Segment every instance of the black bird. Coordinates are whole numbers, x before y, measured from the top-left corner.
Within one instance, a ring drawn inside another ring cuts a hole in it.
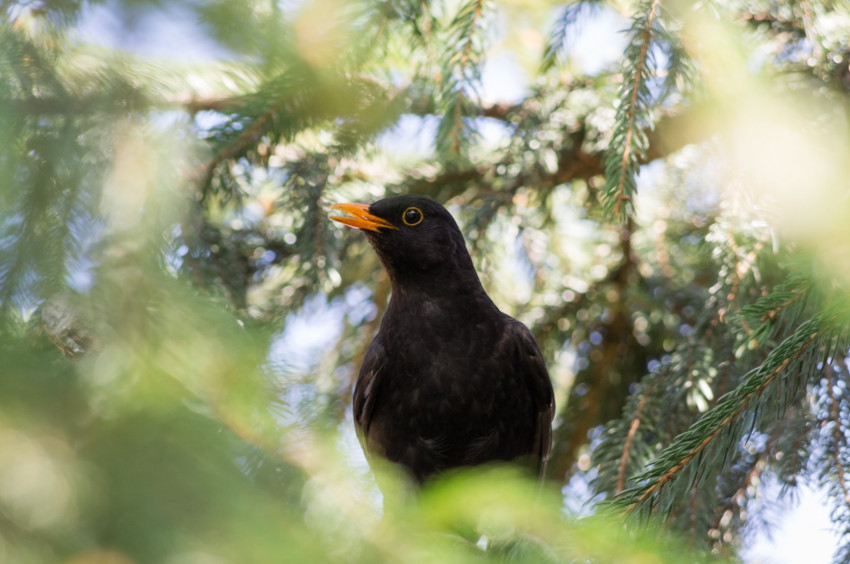
[[[365,356],[352,394],[355,425],[367,455],[379,455],[405,468],[419,484],[443,470],[495,461],[525,460],[541,478],[551,451],[551,425],[554,412],[553,390],[542,356],[532,334],[523,324],[500,311],[483,289],[457,224],[446,208],[428,197],[401,194],[371,204],[338,204],[331,207],[351,215],[330,218],[363,231],[389,274],[392,287],[391,298],[377,334]]]

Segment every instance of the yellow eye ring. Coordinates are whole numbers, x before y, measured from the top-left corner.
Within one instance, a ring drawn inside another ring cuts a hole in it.
[[[409,207],[402,213],[402,220],[405,225],[410,226],[415,226],[422,222],[424,216],[420,209],[415,207]]]

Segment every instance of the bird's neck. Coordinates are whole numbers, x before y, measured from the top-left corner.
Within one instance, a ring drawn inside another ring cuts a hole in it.
[[[391,278],[393,296],[415,299],[430,298],[444,298],[454,296],[470,298],[486,297],[486,294],[477,276],[458,278],[451,276],[435,276],[429,275],[407,279],[400,277]]]
[[[455,269],[436,270],[417,273],[395,273],[391,275],[392,291],[389,309],[401,311],[418,311],[425,303],[437,306],[439,310],[447,312],[467,312],[472,315],[487,314],[498,311],[496,307],[485,291],[477,274],[470,264],[470,268],[459,271]]]

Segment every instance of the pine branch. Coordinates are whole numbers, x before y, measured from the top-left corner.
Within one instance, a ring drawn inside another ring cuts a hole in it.
[[[805,322],[790,336],[772,351],[761,365],[752,371],[740,386],[720,399],[719,403],[681,435],[658,456],[650,468],[634,478],[638,485],[624,491],[615,500],[615,505],[630,511],[642,506],[649,501],[656,500],[666,485],[683,476],[683,472],[696,457],[702,455],[721,433],[742,422],[742,414],[760,397],[767,392],[780,375],[790,372],[808,354],[818,347],[819,343],[826,342],[826,337],[838,318],[836,312],[824,312]]]
[[[813,415],[807,400],[789,411],[786,417],[769,427],[768,431],[774,442],[771,448],[772,464],[771,470],[780,481],[784,488],[795,487],[798,481],[798,477],[805,474],[811,458],[811,453],[807,448],[817,434],[816,430],[819,424]]]
[[[742,325],[749,328],[749,337],[752,342],[759,345],[769,343],[789,327],[797,326],[798,320],[809,315],[811,304],[823,298],[819,295],[811,277],[804,274],[808,269],[800,265],[795,265],[794,273],[779,285],[769,294],[761,298],[754,303],[745,305],[736,316]]]
[[[208,186],[217,167],[222,163],[256,155],[256,150],[261,141],[273,145],[282,141],[290,141],[298,132],[322,126],[335,133],[335,149],[340,150],[346,147],[355,147],[366,138],[370,138],[393,122],[402,111],[407,91],[391,87],[367,75],[359,73],[325,79],[305,69],[296,69],[287,71],[249,95],[212,99],[184,101],[184,108],[191,113],[207,109],[228,113],[231,119],[222,126],[209,130],[208,139],[215,149],[213,156],[193,172],[193,177],[203,190]],[[256,158],[263,167],[268,163]]]
[[[647,84],[654,73],[654,58],[651,51],[661,0],[652,0],[641,4],[631,26],[631,39],[626,49],[623,73],[623,84],[620,90],[615,129],[606,158],[606,184],[604,190],[604,198],[607,208],[620,218],[630,213],[633,206],[631,202],[636,190],[635,180],[641,159],[645,158],[648,140],[642,128],[650,123],[651,95]]]
[[[659,69],[658,74],[663,76],[663,80],[659,86],[659,91],[654,102],[655,107],[660,107],[666,102],[676,103],[681,101],[697,83],[697,72],[694,61],[690,57],[681,41],[675,33],[676,29],[670,29],[677,23],[665,20],[663,25],[657,25],[654,30],[655,34],[653,40],[660,50],[666,56],[667,64],[665,69]],[[678,93],[678,100],[669,100]]]
[[[605,173],[605,154],[600,150],[590,149],[581,142],[591,129],[588,124],[569,135],[570,142],[563,144],[556,156],[556,170],[538,170],[533,179],[524,174],[513,178],[500,177],[502,181],[509,182],[512,187],[527,186],[543,192],[560,185],[579,180],[587,180]],[[651,141],[646,157],[641,163],[668,156],[687,144],[701,141],[708,132],[700,123],[695,123],[693,114],[687,112],[668,115],[661,119],[654,131],[646,134]],[[414,171],[403,182],[406,191],[421,193],[432,193],[436,186],[457,185],[460,192],[462,187],[477,183],[492,182],[497,160],[470,168],[444,171],[438,174],[424,174]],[[482,115],[505,120],[516,112],[522,112],[522,105],[495,104],[484,108]],[[426,108],[417,106],[414,110],[423,110],[426,115],[431,113]],[[537,101],[531,99],[526,102],[533,104]],[[687,131],[687,135],[681,135],[681,131]]]
[[[834,562],[847,562],[850,555],[850,485],[847,480],[847,469],[850,465],[847,435],[847,423],[850,419],[847,397],[848,370],[847,365],[850,336],[845,333],[836,339],[828,359],[824,361],[821,373],[822,377],[813,390],[813,394],[817,399],[815,403],[816,423],[819,432],[814,434],[816,439],[809,447],[809,451],[813,453],[818,483],[827,489],[831,498],[831,519],[836,530],[840,535],[839,547],[833,557]]]
[[[846,441],[842,431],[844,424],[840,415],[840,411],[839,402],[836,396],[834,377],[834,370],[831,362],[826,362],[824,368],[824,372],[826,376],[826,386],[829,402],[829,414],[831,418],[832,431],[831,437],[834,444],[830,450],[837,482],[847,513],[850,514],[850,492],[846,480],[846,473],[839,454],[846,446]]]
[[[641,422],[643,412],[648,402],[650,395],[660,379],[655,378],[647,388],[641,392],[639,403],[633,414],[623,447],[623,452],[619,462],[615,495],[620,494],[624,489],[627,476],[628,461],[634,439]]]
[[[763,264],[770,260],[754,251],[761,248],[765,229],[749,228],[749,217],[738,218],[738,207],[726,207],[710,229],[706,241],[713,245],[711,255],[717,279],[697,301],[702,304],[696,317],[686,322],[692,329],[668,356],[662,357],[658,366],[643,378],[640,387],[629,399],[620,417],[607,423],[600,440],[592,446],[597,475],[593,482],[594,490],[612,497],[637,484],[634,475],[650,465],[664,446],[673,443],[680,434],[686,431],[718,401],[714,400],[741,383],[740,366],[751,366],[760,360],[741,338],[742,330],[737,317],[727,313],[738,305],[731,300],[745,302],[763,293],[765,280],[755,275],[756,263]],[[671,501],[670,525],[682,531],[690,530],[691,517],[685,504],[690,487],[681,487],[664,499]],[[700,522],[710,526],[710,509],[718,506],[718,492],[708,487],[699,492]],[[694,470],[712,479],[719,474],[717,466],[708,461]],[[747,236],[731,244],[729,234],[744,229]],[[745,269],[740,263],[741,254],[749,257]],[[632,432],[635,417],[640,417],[639,427]],[[647,395],[656,380],[655,391]],[[628,452],[624,454],[623,446],[628,445]],[[706,537],[701,540],[710,543],[711,539]]]
[[[438,127],[436,144],[438,153],[451,161],[462,160],[472,132],[468,121],[463,117],[471,111],[467,107],[473,103],[480,106],[480,97],[478,93],[481,78],[480,71],[484,53],[484,38],[486,31],[484,13],[487,8],[486,0],[470,0],[461,6],[448,28],[448,40],[449,50],[441,71],[442,79],[439,98],[443,116]],[[476,108],[475,115],[480,112]]]
[[[212,158],[196,169],[191,176],[197,185],[203,187],[208,185],[216,168],[225,161],[240,157],[256,146],[270,125],[275,115],[282,107],[282,102],[270,107],[254,120],[251,125],[232,141],[214,154]]]
[[[221,96],[219,97],[202,97],[204,98],[193,97],[169,101],[167,105],[181,108],[193,115],[203,111],[213,111],[221,113],[226,113],[238,107],[243,103],[244,96]]]
[[[564,61],[564,52],[571,28],[575,26],[577,21],[582,17],[590,15],[598,8],[600,4],[598,0],[579,0],[571,4],[563,7],[550,32],[544,51],[540,69],[541,74],[547,72]]]
[[[745,520],[745,514],[744,509],[749,490],[755,489],[760,482],[760,478],[767,468],[768,457],[771,449],[767,446],[763,451],[751,459],[745,467],[743,476],[734,476],[734,468],[733,475],[735,490],[725,497],[723,504],[714,511],[714,518],[711,524],[711,530],[719,532],[733,530],[733,517],[737,518],[737,526],[740,530]],[[715,546],[724,544],[724,535],[718,534]]]
[[[20,199],[0,217],[0,237],[3,241],[0,251],[0,316],[5,316],[14,310],[17,301],[22,301],[30,306],[38,303],[57,290],[65,287],[66,262],[76,242],[71,231],[71,221],[81,214],[80,201],[91,187],[83,183],[83,175],[89,172],[79,167],[85,157],[77,141],[81,132],[68,122],[56,136],[31,136],[26,156],[16,155],[22,178],[26,178],[19,193]]]

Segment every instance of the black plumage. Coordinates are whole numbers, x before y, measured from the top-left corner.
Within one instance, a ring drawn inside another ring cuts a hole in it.
[[[450,213],[436,201],[422,196],[404,195],[383,199],[369,206],[361,204],[340,204],[332,206],[351,215],[332,219],[363,230],[390,276],[392,295],[377,334],[362,363],[353,394],[354,421],[367,455],[379,455],[406,468],[419,484],[443,470],[495,461],[524,460],[542,477],[551,448],[551,424],[554,412],[553,391],[546,367],[534,338],[523,324],[498,310],[482,287],[458,227]]]

